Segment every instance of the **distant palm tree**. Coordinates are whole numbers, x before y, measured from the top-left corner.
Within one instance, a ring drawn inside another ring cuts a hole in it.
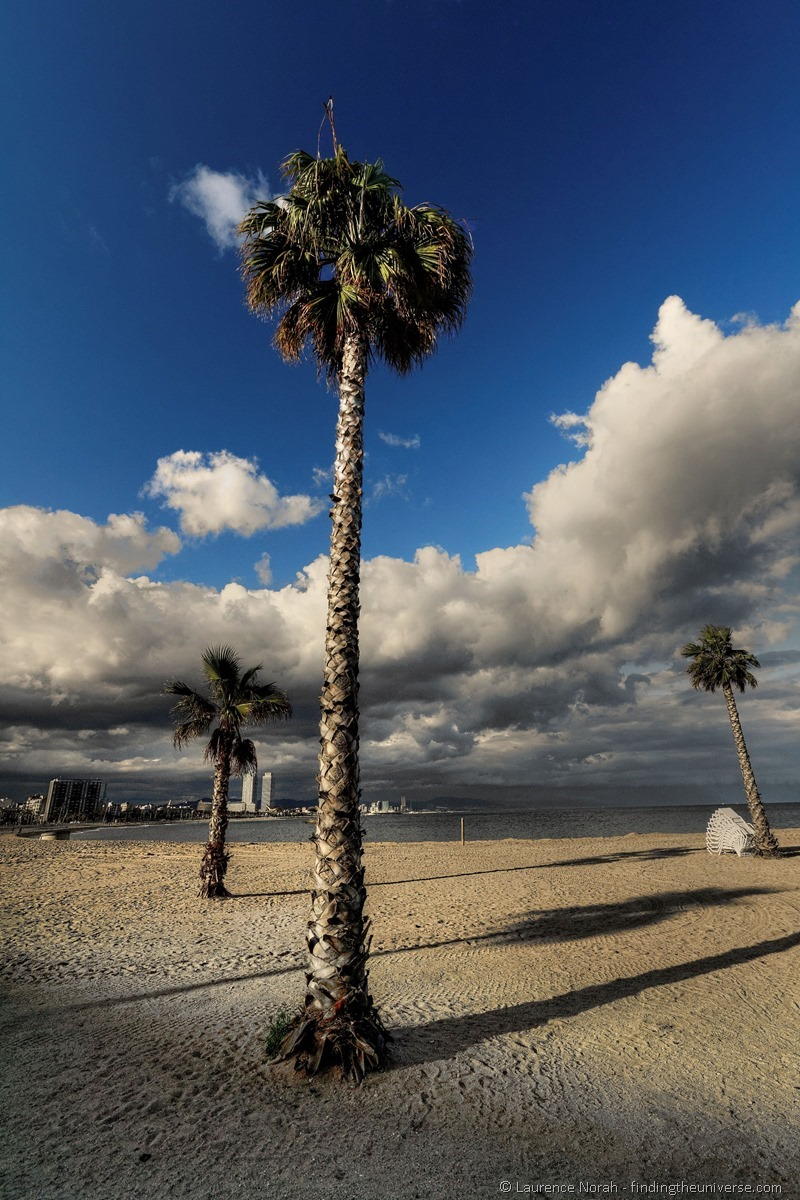
[[[286,361],[299,361],[309,345],[319,370],[338,386],[339,405],[332,499],[327,628],[321,707],[318,816],[315,837],[316,857],[308,931],[309,967],[304,1011],[283,1046],[283,1054],[311,1073],[337,1062],[355,1080],[384,1061],[387,1036],[368,990],[364,871],[359,806],[358,641],[364,394],[368,365],[379,358],[403,375],[435,350],[439,333],[459,328],[470,291],[471,242],[462,225],[432,203],[407,208],[398,197],[399,184],[385,173],[382,162],[353,162],[336,140],[329,103],[334,156],[324,159],[296,150],[282,164],[289,190],[279,203],[258,202],[242,221],[242,270],[250,309],[258,315],[279,317],[273,343]]]
[[[260,685],[256,679],[261,666],[253,667],[242,673],[240,659],[230,646],[208,647],[202,654],[203,671],[210,687],[210,699],[181,681],[171,681],[165,684],[163,693],[181,697],[171,711],[175,725],[173,741],[176,748],[181,748],[196,738],[206,735],[215,721],[216,725],[205,748],[204,759],[214,765],[213,792],[208,841],[202,859],[200,871],[200,897],[222,898],[228,895],[224,880],[230,855],[224,848],[228,821],[227,806],[230,775],[254,774],[258,766],[254,742],[241,736],[241,726],[263,726],[291,717],[291,706],[285,694],[272,683]]]
[[[723,689],[744,784],[745,794],[755,833],[756,852],[763,856],[775,856],[779,851],[779,845],[771,830],[755,779],[743,734],[733,691],[734,686],[743,694],[747,685],[755,688],[758,682],[749,667],[760,667],[758,660],[746,649],[732,647],[730,628],[708,625],[703,628],[698,642],[689,643],[682,648],[681,655],[693,660],[687,668],[693,687],[713,693],[718,688]]]

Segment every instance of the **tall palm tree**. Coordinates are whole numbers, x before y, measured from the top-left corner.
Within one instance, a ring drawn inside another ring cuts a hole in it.
[[[698,641],[686,644],[681,651],[682,656],[693,660],[686,669],[694,688],[713,693],[721,687],[725,698],[743,780],[746,798],[755,833],[756,852],[763,856],[775,856],[779,851],[779,845],[771,830],[755,779],[743,734],[733,691],[734,686],[743,694],[747,685],[756,688],[757,681],[750,668],[760,666],[758,661],[748,650],[732,646],[731,628],[708,625],[703,628]]]
[[[252,774],[258,769],[254,743],[241,735],[241,726],[262,726],[291,717],[291,706],[285,694],[274,683],[260,684],[257,678],[261,664],[242,672],[240,658],[230,646],[211,646],[202,653],[203,672],[209,685],[210,699],[184,682],[173,680],[165,684],[163,693],[181,697],[171,711],[175,727],[172,742],[179,749],[198,737],[205,736],[216,721],[204,753],[204,760],[212,763],[214,768],[213,794],[208,837],[200,868],[200,896],[206,898],[223,898],[229,895],[224,882],[230,856],[225,847],[229,779],[231,775]]]
[[[358,637],[364,395],[368,366],[379,358],[403,375],[435,349],[439,334],[460,327],[470,290],[471,243],[463,227],[442,209],[429,203],[407,208],[398,197],[399,183],[385,173],[382,162],[352,162],[334,135],[333,156],[319,159],[299,150],[288,156],[282,168],[289,189],[279,203],[257,202],[242,222],[242,270],[249,308],[257,315],[278,318],[273,343],[286,361],[299,361],[308,345],[321,373],[337,386],[339,402],[332,502],[326,643],[321,704],[318,813],[314,840],[316,852],[307,940],[309,952],[305,1006],[283,1047],[283,1057],[294,1057],[297,1066],[313,1073],[335,1063],[356,1080],[385,1060],[387,1035],[368,989],[368,944],[359,802]]]

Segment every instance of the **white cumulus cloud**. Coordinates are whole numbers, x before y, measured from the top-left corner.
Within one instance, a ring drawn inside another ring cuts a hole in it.
[[[742,699],[742,716],[759,779],[792,779],[800,768],[795,732],[800,711],[797,683],[798,539],[800,532],[800,305],[784,326],[747,325],[727,335],[671,297],[660,309],[650,364],[626,363],[601,389],[581,421],[590,438],[578,461],[556,468],[526,495],[535,534],[528,543],[479,553],[474,572],[443,550],[423,546],[411,562],[381,555],[363,563],[360,673],[364,783],[434,784],[455,790],[463,783],[635,785],[721,779],[729,790],[741,787],[723,703],[692,691],[675,652],[707,622],[725,624],[764,661],[758,691]],[[313,781],[325,615],[327,559],[317,558],[286,588],[228,586],[218,589],[133,575],[179,546],[170,530],[147,531],[141,516],[113,517],[103,526],[75,514],[20,508],[0,512],[4,592],[0,615],[0,757],[9,778],[102,768],[163,788],[200,770],[197,760],[171,751],[161,682],[170,676],[197,680],[200,652],[208,643],[229,642],[289,691],[297,716],[269,736],[268,760],[278,771]],[[247,532],[287,519],[283,504],[308,515],[309,497],[280,497],[253,461],[181,451],[160,461],[154,490],[177,510],[189,534],[232,528]]]
[[[789,530],[795,531],[800,480],[800,422],[796,421],[800,379],[800,304],[784,326],[748,326],[726,337],[714,323],[691,313],[677,296],[663,302],[653,335],[654,351],[650,365],[624,364],[599,392],[584,419],[589,446],[580,460],[556,470],[526,496],[536,534],[527,582],[536,588],[548,625],[556,613],[564,636],[619,638],[641,623],[668,625],[701,594],[710,609],[712,590],[721,589],[716,608],[731,612],[744,601],[743,587],[749,580],[768,590],[792,549]],[[765,554],[764,529],[773,530]]]
[[[259,169],[254,179],[235,171],[219,172],[203,164],[197,164],[185,179],[170,189],[169,197],[171,201],[178,201],[194,215],[202,219],[210,236],[221,252],[238,244],[237,226],[249,209],[257,200],[269,200],[271,197],[267,180]]]
[[[248,536],[261,529],[303,524],[323,510],[323,502],[304,494],[280,496],[276,487],[264,474],[259,473],[257,460],[238,457],[226,450],[208,453],[179,450],[158,460],[155,473],[143,490],[144,495],[162,499],[165,505],[179,513],[181,529],[188,535],[203,536],[229,530]]]
[[[26,505],[17,505],[0,510],[0,563],[5,578],[13,570],[20,556],[37,563],[44,572],[60,563],[69,563],[81,570],[95,571],[107,568],[123,573],[153,569],[166,555],[178,553],[182,543],[176,533],[164,526],[149,532],[143,514],[110,514],[104,524],[65,510],[54,511]]]

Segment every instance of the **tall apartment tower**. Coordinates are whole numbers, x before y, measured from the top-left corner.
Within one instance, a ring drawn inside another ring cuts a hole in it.
[[[271,771],[264,771],[262,779],[261,802],[261,809],[268,809],[272,807],[273,782],[273,776]]]
[[[261,781],[256,771],[255,773],[243,775],[242,792],[242,811],[250,813],[256,813],[260,811],[261,807]]]
[[[98,779],[91,780],[68,778],[57,778],[50,781],[41,819],[44,822],[53,822],[58,823],[94,819],[99,815],[105,800],[106,784]]]

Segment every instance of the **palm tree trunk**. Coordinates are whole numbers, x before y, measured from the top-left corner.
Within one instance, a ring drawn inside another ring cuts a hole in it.
[[[204,898],[223,898],[230,895],[224,884],[224,880],[230,855],[225,850],[225,840],[228,821],[227,805],[230,770],[230,751],[226,749],[221,752],[215,765],[211,815],[209,825],[209,839],[204,852],[200,870],[201,885],[199,895]]]
[[[744,738],[732,688],[729,683],[723,683],[723,689],[743,780],[746,798],[755,833],[756,852],[761,856],[773,856],[779,852],[779,844],[771,830],[755,779]]]
[[[346,340],[339,380],[339,412],[336,440],[324,674],[321,701],[318,814],[314,839],[316,854],[307,938],[309,954],[304,1012],[283,1044],[280,1057],[296,1057],[297,1065],[312,1074],[328,1065],[339,1064],[347,1076],[360,1080],[366,1071],[383,1063],[387,1036],[369,994],[366,961],[368,951],[367,922],[363,915],[365,892],[360,818],[358,706],[359,641],[358,637],[364,395],[367,348],[362,338],[353,334]]]

